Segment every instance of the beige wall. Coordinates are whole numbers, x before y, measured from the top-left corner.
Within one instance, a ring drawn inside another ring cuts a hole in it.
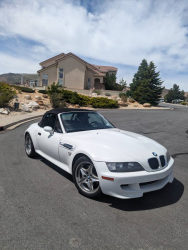
[[[57,68],[58,67],[54,66],[49,68],[45,70],[44,69],[41,73],[40,71],[39,82],[39,86],[42,86],[42,76],[43,74],[47,74],[48,76],[48,84],[52,84],[53,82],[57,82]]]
[[[86,68],[85,65],[74,58],[73,57],[69,57],[59,62],[58,63],[58,68],[63,68],[64,73],[63,82],[63,86],[69,88],[71,88],[84,89],[85,75]]]

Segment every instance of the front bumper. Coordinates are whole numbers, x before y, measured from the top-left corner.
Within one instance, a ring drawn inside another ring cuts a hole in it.
[[[117,173],[109,171],[105,162],[94,162],[98,175],[102,192],[105,194],[119,198],[125,199],[132,198],[142,197],[144,193],[153,191],[158,190],[164,187],[168,182],[173,183],[173,166],[174,160],[171,158],[167,167],[161,170],[149,172],[145,171],[134,172],[128,173]],[[115,179],[113,181],[102,179],[102,175],[103,176]]]

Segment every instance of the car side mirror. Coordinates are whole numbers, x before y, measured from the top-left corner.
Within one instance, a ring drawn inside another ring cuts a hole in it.
[[[52,127],[48,126],[45,126],[44,128],[44,132],[45,131],[50,133],[51,136],[53,134],[53,130]]]

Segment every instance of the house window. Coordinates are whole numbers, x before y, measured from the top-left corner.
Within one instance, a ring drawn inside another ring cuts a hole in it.
[[[61,68],[59,68],[59,81],[58,79],[59,85],[63,86],[63,69]]]
[[[91,86],[91,78],[88,78],[87,87],[89,90]]]
[[[43,74],[42,77],[42,84],[43,86],[47,86],[48,84],[48,75],[47,74]]]

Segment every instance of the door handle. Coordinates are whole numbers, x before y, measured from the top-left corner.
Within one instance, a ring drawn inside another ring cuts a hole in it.
[[[41,133],[39,133],[37,134],[41,136]]]

